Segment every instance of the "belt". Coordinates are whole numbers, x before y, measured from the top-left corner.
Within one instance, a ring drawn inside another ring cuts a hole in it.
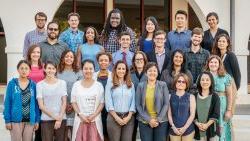
[[[218,96],[226,96],[226,93],[224,92],[217,92]]]
[[[129,113],[130,112],[116,112],[117,115],[121,118],[127,117]]]

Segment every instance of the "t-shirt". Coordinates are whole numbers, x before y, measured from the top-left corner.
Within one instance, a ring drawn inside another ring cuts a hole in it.
[[[56,83],[52,84],[48,84],[45,80],[40,81],[37,85],[37,99],[39,98],[43,99],[43,102],[46,109],[47,109],[55,115],[59,115],[62,102],[62,98],[63,96],[67,96],[66,82],[63,80],[58,79]],[[54,120],[46,114],[42,112],[41,116],[41,120]],[[63,119],[66,119],[66,115],[64,115]]]
[[[30,73],[29,73],[28,77],[36,83],[37,83],[42,80],[45,78],[43,77],[45,77],[43,68],[39,69],[41,68],[37,67],[32,66],[31,69]]]

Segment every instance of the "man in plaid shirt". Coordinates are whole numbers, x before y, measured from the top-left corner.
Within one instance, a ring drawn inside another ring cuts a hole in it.
[[[102,31],[101,38],[101,43],[104,48],[106,52],[113,53],[120,49],[120,45],[118,39],[119,34],[122,32],[129,32],[131,37],[131,42],[130,51],[134,52],[136,47],[135,36],[135,34],[132,29],[128,27],[125,23],[125,21],[122,12],[118,9],[113,9],[109,14],[104,26],[104,30]]]

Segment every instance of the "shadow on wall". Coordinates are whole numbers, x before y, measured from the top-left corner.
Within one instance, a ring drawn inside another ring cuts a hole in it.
[[[6,43],[4,31],[3,26],[0,18],[0,58],[1,62],[0,77],[0,84],[6,84],[7,82],[7,56],[5,52]]]

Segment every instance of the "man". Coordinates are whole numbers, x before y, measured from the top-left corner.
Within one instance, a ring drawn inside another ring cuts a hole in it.
[[[195,83],[197,78],[202,71],[202,70],[205,65],[208,58],[210,54],[209,51],[206,50],[202,48],[200,44],[201,44],[203,37],[203,30],[200,28],[194,28],[191,35],[191,48],[188,48],[187,52],[185,54],[187,67],[191,72],[193,76],[193,82]]]
[[[76,54],[78,46],[82,44],[83,44],[83,40],[84,32],[78,29],[79,22],[80,18],[80,15],[77,13],[69,13],[68,16],[68,20],[69,28],[63,32],[61,34],[59,38],[59,40],[65,42],[68,46],[70,49],[71,50]]]
[[[147,53],[147,57],[149,62],[156,62],[158,66],[159,74],[158,72],[158,77],[157,79],[159,80],[161,76],[162,71],[167,68],[170,59],[169,55],[169,51],[166,47],[165,49],[166,35],[166,33],[162,30],[158,30],[157,32],[156,30],[154,37],[153,36],[154,46],[154,51]]]
[[[119,37],[120,48],[121,49],[112,54],[113,62],[113,66],[117,61],[122,60],[127,64],[130,69],[132,65],[132,59],[134,55],[134,53],[130,51],[129,50],[131,43],[131,37],[129,32],[122,32]]]
[[[168,33],[167,41],[166,43],[166,47],[173,52],[173,51],[177,49],[182,49],[180,50],[186,51],[187,48],[190,48],[190,44],[191,40],[190,41],[191,35],[191,31],[187,29],[187,14],[186,12],[182,10],[178,10],[175,15],[176,27],[177,27],[176,30],[174,30]]]
[[[26,58],[28,50],[31,45],[36,44],[46,39],[47,35],[45,28],[45,23],[46,25],[47,18],[46,14],[42,12],[38,12],[35,16],[36,29],[33,30],[27,33],[26,33],[24,41],[23,52],[23,57]]]
[[[48,35],[47,39],[39,43],[40,48],[41,46],[42,54],[42,58],[41,56],[42,62],[46,63],[46,61],[51,61],[58,65],[60,61],[60,59],[62,52],[68,49],[68,48],[67,44],[63,42],[58,40],[59,30],[59,26],[57,22],[52,21],[47,25],[47,29]]]
[[[114,10],[110,11],[102,32],[101,37],[101,43],[103,46],[106,52],[113,53],[120,49],[120,45],[118,39],[118,35],[125,31],[130,33],[131,39],[130,51],[134,52],[136,47],[135,37],[135,33],[133,32],[131,28],[130,28],[125,24],[125,20],[122,13],[119,9],[112,9]]]

